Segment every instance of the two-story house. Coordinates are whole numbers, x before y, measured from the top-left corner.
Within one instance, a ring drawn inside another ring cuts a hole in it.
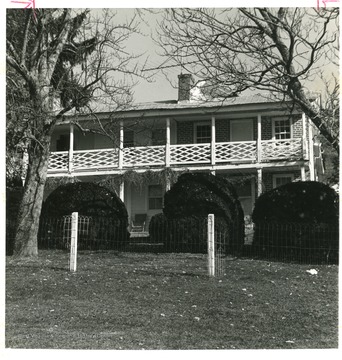
[[[67,117],[58,126],[53,135],[48,177],[76,177],[82,181],[97,181],[102,178],[118,177],[126,172],[132,170],[139,174],[149,171],[160,172],[166,169],[178,173],[186,171],[197,172],[209,172],[226,177],[236,183],[236,188],[246,216],[251,215],[256,198],[263,192],[290,181],[301,180],[317,180],[319,175],[323,171],[319,144],[315,143],[315,129],[310,119],[292,106],[292,102],[280,101],[261,94],[228,98],[223,101],[191,100],[192,75],[182,73],[179,77],[178,100],[138,104],[124,111],[113,113],[109,111],[90,116]],[[161,183],[152,182],[138,186],[122,177],[117,192],[126,206],[130,218],[134,219],[135,214],[147,214],[147,219],[162,210],[164,193],[172,185],[168,181]],[[111,128],[112,139],[93,133],[83,134],[74,123],[75,119],[81,124],[89,124],[97,118],[103,125],[112,124]]]

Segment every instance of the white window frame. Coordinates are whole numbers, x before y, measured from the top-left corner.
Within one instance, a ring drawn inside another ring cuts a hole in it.
[[[194,144],[197,144],[197,128],[198,126],[202,126],[204,125],[209,126],[210,130],[210,139],[208,143],[210,143],[212,138],[211,128],[211,124],[210,121],[205,121],[201,122],[198,122],[194,123],[194,131],[193,138]],[[202,144],[204,143],[200,143],[198,144]]]
[[[253,141],[254,137],[254,128],[253,119],[239,119],[241,120],[233,119],[235,120],[230,120],[230,142],[231,142],[235,142],[235,140],[233,141],[232,138],[233,133],[232,129],[232,125],[235,123],[247,123],[252,125],[251,128],[251,134],[250,132],[251,138],[251,139],[253,139],[248,141]],[[240,141],[236,141],[237,142],[239,142]]]
[[[287,177],[286,178],[290,177],[291,178],[291,182],[293,182],[294,178],[294,174],[288,174],[284,173],[286,174],[274,174],[273,177],[273,188],[274,190],[277,186],[276,185],[276,179],[283,178]]]
[[[287,140],[285,139],[276,139],[275,136],[275,121],[281,121],[281,120],[285,121],[289,121],[290,125],[290,138],[288,139],[292,139],[293,137],[293,123],[292,118],[284,117],[274,117],[276,118],[272,118],[272,140]]]

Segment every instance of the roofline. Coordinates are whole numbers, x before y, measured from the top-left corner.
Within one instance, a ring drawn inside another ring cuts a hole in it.
[[[65,115],[63,118],[62,123],[67,123],[76,118],[81,121],[90,120],[96,116],[101,120],[107,119],[111,117],[124,120],[126,119],[143,118],[167,117],[193,115],[221,115],[228,112],[231,114],[234,113],[249,112],[266,112],[284,110],[286,107],[285,103],[289,103],[292,101],[279,101],[281,100],[272,102],[268,101],[255,103],[219,105],[217,106],[197,106],[193,103],[188,107],[171,108],[143,109],[130,109],[122,111],[104,112],[95,112],[92,114],[83,114]],[[293,113],[299,113],[302,111],[298,110]]]

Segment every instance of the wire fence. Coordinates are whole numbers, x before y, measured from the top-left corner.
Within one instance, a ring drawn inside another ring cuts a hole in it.
[[[308,263],[337,264],[339,257],[339,225],[325,224],[281,223],[262,223],[254,224],[249,221],[245,223],[243,227],[232,224],[229,228],[219,219],[215,219],[215,226],[214,230],[216,261],[224,262],[225,258],[229,256],[246,257],[276,261],[293,261],[301,263]],[[141,233],[131,233],[127,221],[117,221],[104,217],[84,216],[80,215],[78,222],[78,251],[99,251],[114,250],[132,252],[179,253],[201,253],[206,254],[208,250],[208,223],[206,218],[196,218],[164,220],[154,224],[151,222],[148,231]],[[71,236],[71,215],[57,218],[41,218],[38,237],[38,249],[55,249],[69,251]],[[12,256],[15,231],[15,225],[13,221],[8,220],[6,224],[6,254]]]

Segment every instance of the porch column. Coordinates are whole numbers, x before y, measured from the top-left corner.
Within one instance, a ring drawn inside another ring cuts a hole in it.
[[[260,163],[262,159],[261,160],[262,152],[261,135],[261,116],[259,113],[257,116],[257,162]]]
[[[310,181],[315,181],[315,175],[314,158],[313,150],[314,148],[313,143],[313,139],[312,126],[311,121],[309,121],[308,135],[309,139],[309,173]]]
[[[306,116],[303,112],[302,114],[302,153],[303,159],[307,159],[307,147],[306,130]]]
[[[262,193],[262,169],[260,168],[258,169],[257,170],[257,197],[259,197]]]
[[[166,167],[170,167],[170,118],[166,118],[166,137],[165,154],[165,165]]]
[[[305,181],[306,179],[305,173],[305,169],[304,162],[303,162],[300,167],[301,177],[301,181]]]
[[[73,169],[73,160],[74,142],[74,124],[70,124],[69,142],[69,165],[68,167],[69,173],[72,173]]]
[[[124,138],[124,133],[123,122],[124,121],[120,120],[120,124],[119,143],[118,162],[118,166],[120,170],[121,169],[123,168],[123,156]]]
[[[124,198],[124,180],[122,179],[120,183],[119,194],[119,196],[122,201],[123,203],[125,199]]]
[[[216,117],[212,116],[211,121],[211,165],[215,165],[216,161],[216,148],[215,150],[216,142],[216,133],[215,122],[215,118]]]

